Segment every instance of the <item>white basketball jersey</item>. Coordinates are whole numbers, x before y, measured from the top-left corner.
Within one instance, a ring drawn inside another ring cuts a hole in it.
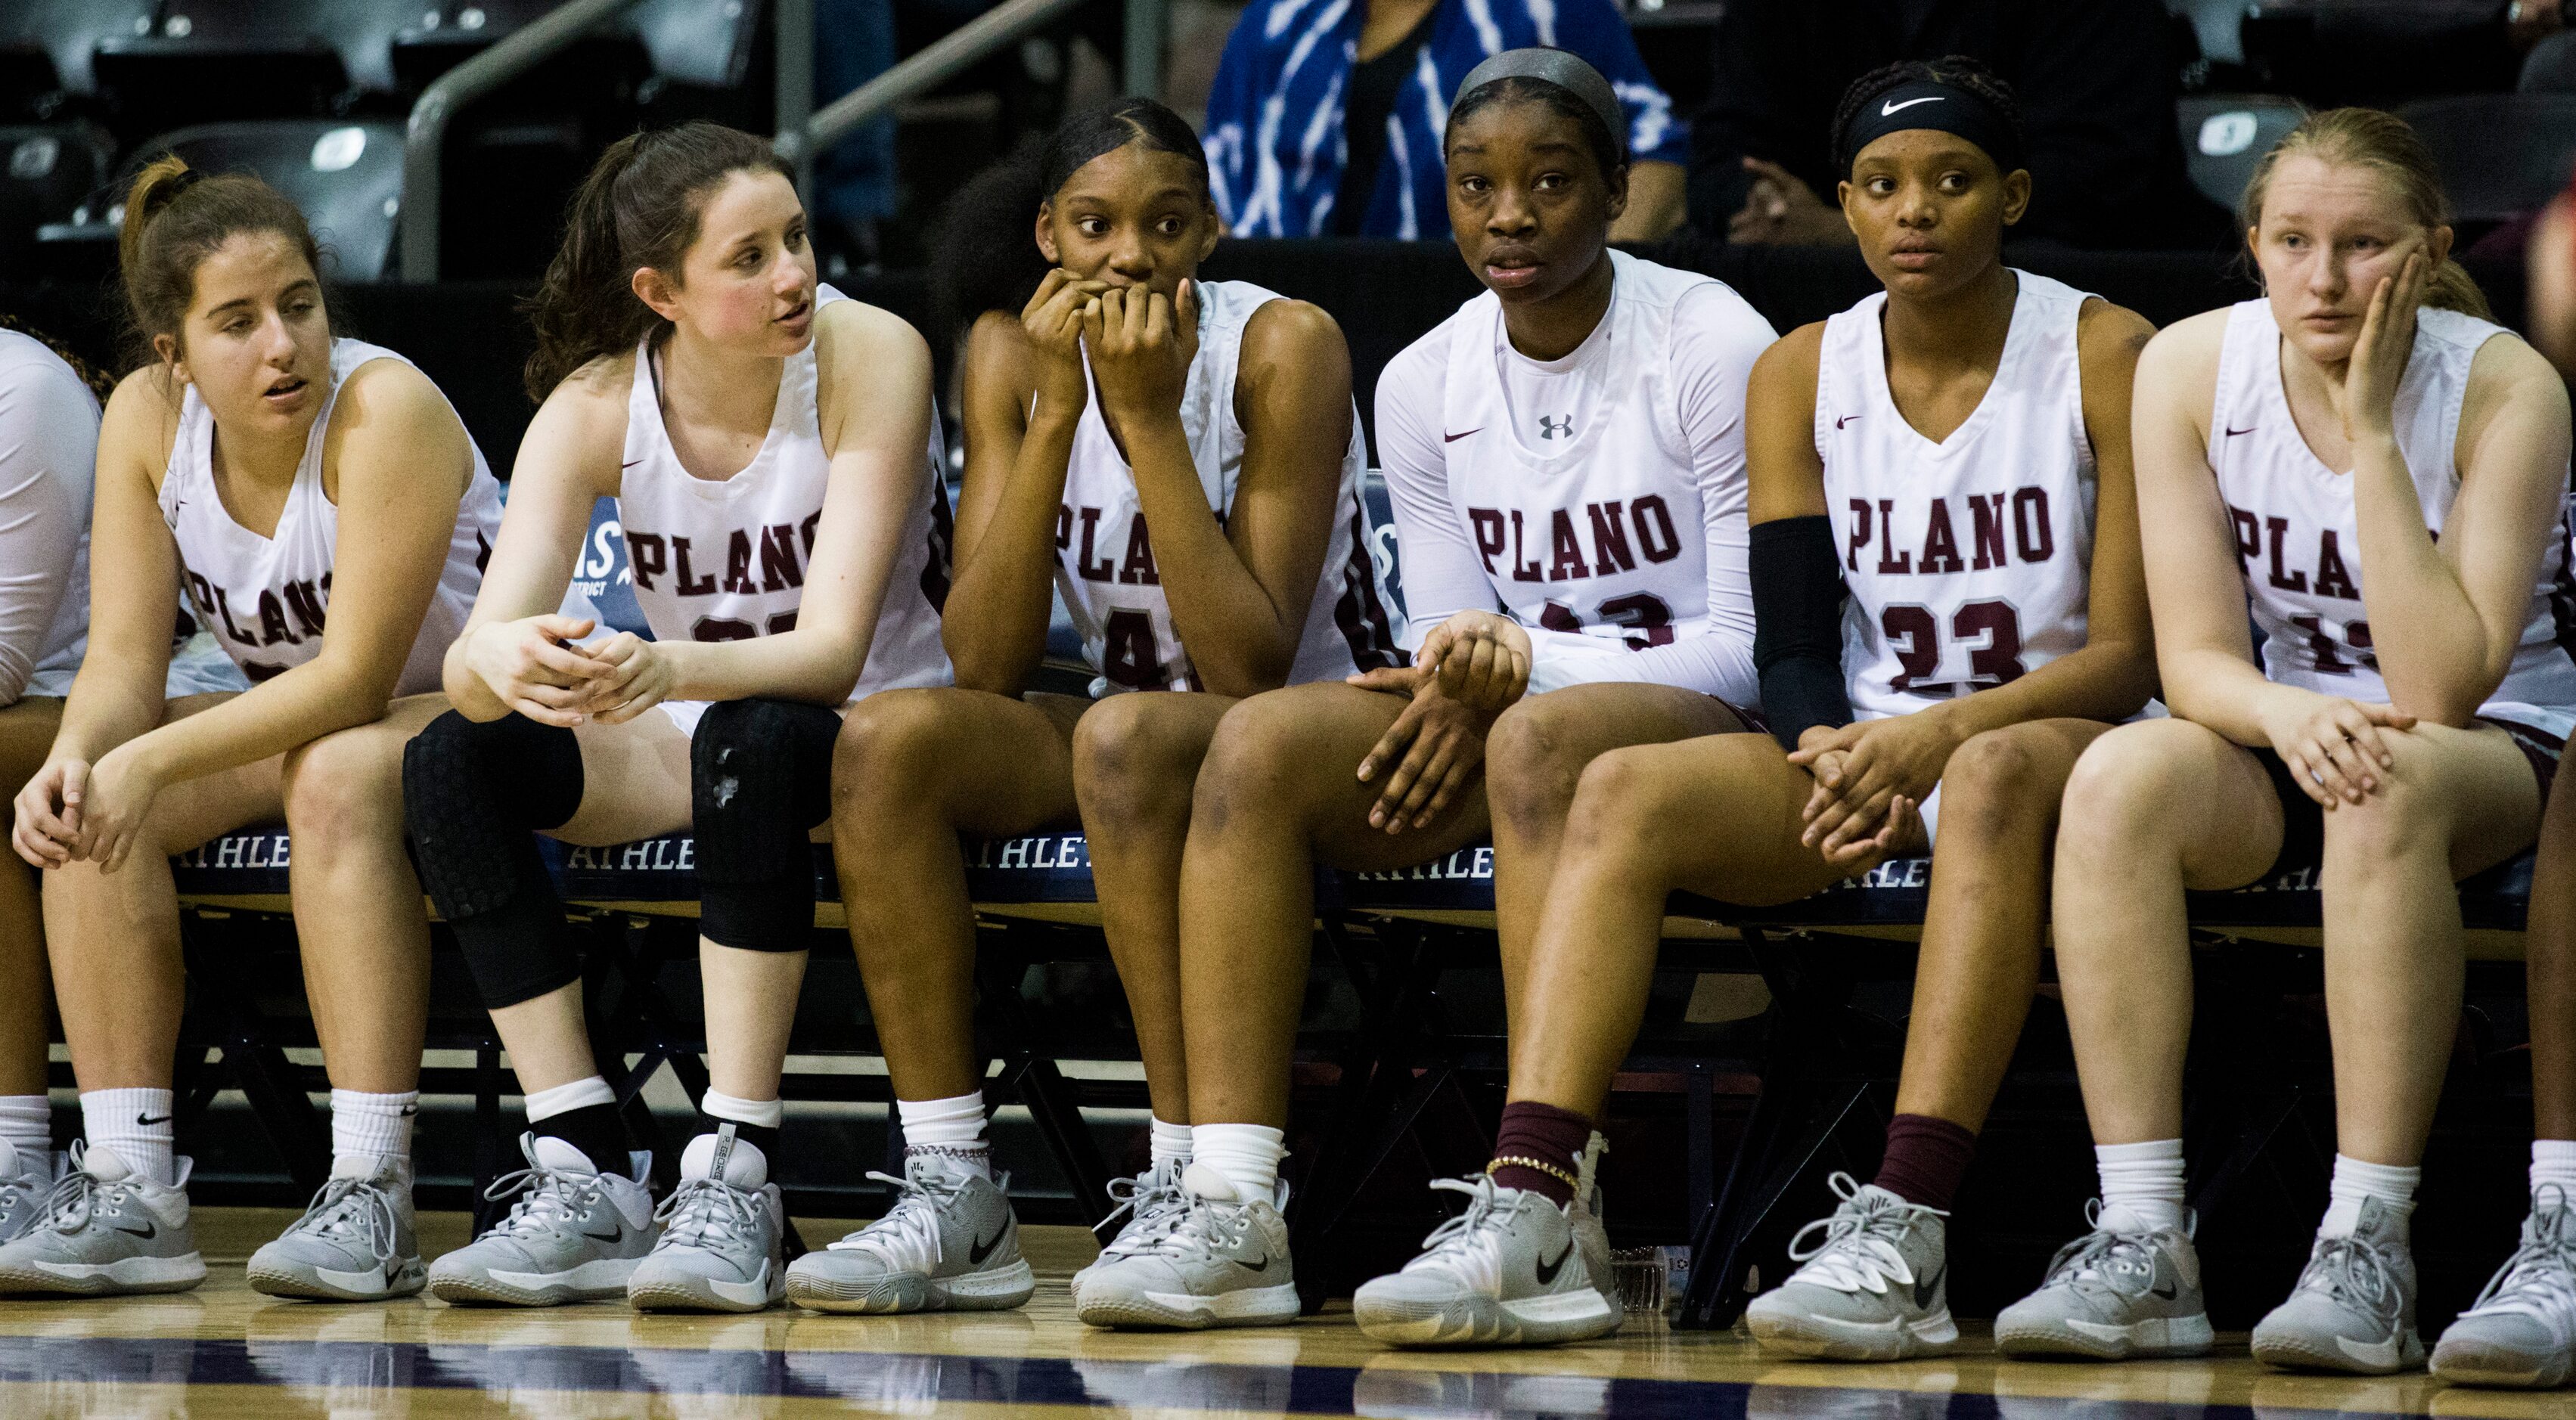
[[[212,475],[214,420],[192,385],[185,391],[179,426],[158,501],[178,548],[188,594],[197,619],[250,681],[258,683],[315,658],[322,646],[338,533],[337,508],[323,491],[323,451],[339,392],[358,367],[380,358],[409,362],[392,350],[343,337],[332,342],[330,382],[272,536],[264,537],[238,524],[223,506]],[[408,696],[440,690],[444,655],[467,619],[501,514],[500,487],[468,435],[474,472],[458,506],[447,558],[394,693]]]
[[[657,640],[729,641],[780,633],[795,626],[831,471],[819,428],[817,358],[813,343],[784,362],[770,428],[751,462],[725,480],[694,478],[681,463],[662,418],[658,362],[649,335],[636,350],[617,503],[638,605]],[[850,701],[882,689],[945,685],[951,677],[938,622],[948,585],[951,519],[942,474],[942,435],[934,409],[920,474],[868,654]],[[702,702],[670,702],[664,709],[693,732]],[[816,311],[846,297],[827,284],[817,288]]]
[[[2318,459],[2296,427],[2282,382],[2280,335],[2267,302],[2257,298],[2233,306],[2223,338],[2209,433],[2208,457],[2232,520],[2267,679],[2367,703],[2390,700],[2376,661],[2361,591],[2360,541],[2350,473],[2331,470]],[[2394,404],[2397,437],[2428,527],[2438,539],[2461,482],[2454,453],[2475,354],[2503,328],[2460,312],[2427,307],[2417,311],[2415,336]],[[2553,535],[2543,559],[2521,641],[2506,676],[2482,710],[2566,735],[2570,718],[2563,708],[2535,716],[2530,707],[2576,707],[2576,664],[2562,646],[2551,599],[2566,567],[2566,540]]]
[[[1581,414],[1512,407],[1511,348],[1501,303],[1490,291],[1473,299],[1449,323],[1442,412],[1445,467],[1450,500],[1503,607],[1527,629],[1587,636],[1639,650],[1702,634],[1709,626],[1707,524],[1691,444],[1682,422],[1669,352],[1681,299],[1700,286],[1724,288],[1711,277],[1660,266],[1613,249],[1614,283],[1610,305],[1591,335],[1573,353],[1543,367],[1558,375],[1591,365],[1591,408]],[[1746,487],[1719,490],[1736,544],[1743,542]],[[1754,693],[1749,681],[1737,698],[1749,705]]]
[[[2007,682],[2085,644],[2097,479],[2082,403],[2077,322],[2088,295],[2047,277],[2016,270],[2017,295],[2003,351],[1989,388],[1965,422],[1937,444],[1908,424],[1889,391],[1882,331],[1883,291],[1828,319],[1820,348],[1814,437],[1847,587],[1843,658],[1851,704],[1859,718],[1893,716]]]
[[[1201,688],[1172,620],[1129,464],[1108,431],[1094,384],[1073,438],[1057,525],[1057,585],[1095,673],[1093,695],[1148,689],[1192,690]],[[1334,679],[1394,663],[1396,636],[1367,546],[1361,488],[1365,447],[1355,408],[1351,438],[1343,460],[1330,540],[1287,684]],[[1199,345],[1187,375],[1179,415],[1202,487],[1221,525],[1230,515],[1240,476],[1245,438],[1233,404],[1243,329],[1256,309],[1279,296],[1243,282],[1199,282]]]

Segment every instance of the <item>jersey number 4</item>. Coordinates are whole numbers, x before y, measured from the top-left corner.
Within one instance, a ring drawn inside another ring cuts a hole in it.
[[[1958,641],[1981,637],[1985,640],[1969,652],[1971,681],[2000,686],[2019,678],[2026,670],[2020,659],[2022,645],[2017,612],[2011,603],[2001,600],[1984,600],[1964,604],[1952,615],[1951,634]],[[1890,689],[1898,693],[1917,689],[1938,673],[1942,659],[1938,621],[1932,609],[1912,604],[1892,604],[1881,610],[1881,629],[1903,668],[1891,681]]]

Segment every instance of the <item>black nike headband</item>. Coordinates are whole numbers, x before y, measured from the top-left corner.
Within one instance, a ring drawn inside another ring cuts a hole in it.
[[[1568,92],[1602,120],[1621,162],[1628,158],[1627,119],[1611,84],[1588,62],[1567,50],[1545,47],[1529,47],[1498,52],[1471,69],[1454,93],[1452,113],[1478,90],[1492,83],[1512,79],[1525,79],[1551,84]]]
[[[1840,164],[1847,176],[1859,154],[1878,138],[1897,131],[1921,129],[1944,131],[1966,140],[1987,154],[2002,174],[2024,166],[2023,144],[2013,122],[1986,98],[1966,88],[1934,80],[1914,80],[1894,87],[1862,106],[1849,126]]]

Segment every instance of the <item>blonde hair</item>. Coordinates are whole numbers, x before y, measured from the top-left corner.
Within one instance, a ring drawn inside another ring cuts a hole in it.
[[[2362,166],[2373,170],[2414,219],[2427,228],[2449,225],[2453,215],[2431,153],[2411,127],[2399,117],[2373,108],[2347,107],[2310,113],[2260,159],[2239,201],[2239,230],[2258,228],[2269,184],[2279,164],[2288,157],[2307,156],[2335,166]],[[2455,260],[2445,259],[2429,278],[2420,304],[2493,319],[2488,303],[2468,272]]]

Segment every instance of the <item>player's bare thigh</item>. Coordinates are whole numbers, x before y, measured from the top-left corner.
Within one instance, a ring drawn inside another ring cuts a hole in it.
[[[1486,836],[1490,823],[1482,771],[1461,788],[1428,825],[1392,834],[1367,822],[1392,765],[1368,783],[1357,779],[1358,766],[1409,704],[1404,697],[1336,682],[1315,682],[1271,691],[1244,701],[1228,713],[1207,756],[1194,818],[1240,812],[1297,814],[1305,820],[1316,857],[1327,866],[1356,871],[1382,871],[1422,863]]]
[[[1526,795],[1543,802],[1556,802],[1571,794],[1582,769],[1594,758],[1613,749],[1743,732],[1751,728],[1724,701],[1697,691],[1649,682],[1603,682],[1576,685],[1524,698],[1497,720],[1488,748],[1488,768],[1496,792],[1507,803]]]
[[[1800,840],[1813,781],[1768,734],[1734,733],[1612,750],[1596,758],[1584,772],[1569,825],[1567,851],[1575,855],[1612,846],[1644,858],[1669,886],[1744,905],[1770,905],[1797,900],[1833,884],[1845,876]]]

